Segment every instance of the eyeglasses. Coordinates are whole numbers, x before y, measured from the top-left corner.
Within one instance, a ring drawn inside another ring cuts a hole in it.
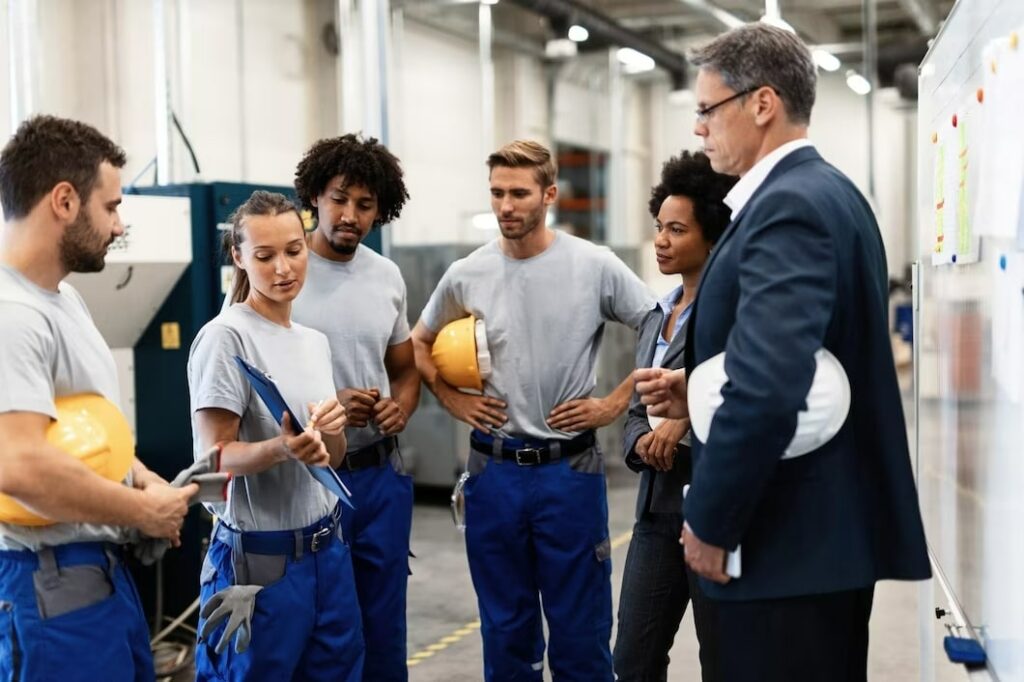
[[[724,105],[739,98],[746,96],[757,90],[763,86],[753,86],[746,89],[724,99],[714,104],[701,109],[696,110],[696,119],[699,124],[706,124],[711,115],[715,110]]]

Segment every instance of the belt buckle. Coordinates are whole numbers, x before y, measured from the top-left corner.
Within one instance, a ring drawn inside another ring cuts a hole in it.
[[[321,547],[321,542],[327,540],[334,531],[330,526],[319,530],[312,535],[311,542],[310,551],[314,553],[318,551]]]
[[[541,464],[541,450],[534,448],[520,448],[515,451],[515,459],[518,466],[531,466]]]

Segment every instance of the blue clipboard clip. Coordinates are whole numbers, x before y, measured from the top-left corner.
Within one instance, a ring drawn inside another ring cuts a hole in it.
[[[286,403],[278,388],[270,376],[236,355],[234,359],[240,370],[264,403],[279,425],[285,413],[289,415],[293,429],[298,428],[301,423]],[[354,510],[355,506],[350,492],[332,467],[321,467],[306,465],[309,472],[315,479],[338,497],[345,505]]]

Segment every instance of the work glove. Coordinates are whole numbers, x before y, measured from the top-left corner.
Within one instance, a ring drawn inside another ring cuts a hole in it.
[[[202,608],[201,615],[205,620],[200,632],[200,638],[204,640],[227,618],[227,623],[224,631],[215,646],[215,652],[219,655],[225,650],[232,637],[237,633],[235,640],[235,651],[240,654],[245,652],[250,644],[252,632],[252,618],[254,611],[256,596],[263,586],[255,585],[232,585],[214,594]]]
[[[222,502],[225,498],[226,487],[231,477],[230,473],[218,473],[220,456],[220,447],[212,447],[188,467],[180,472],[170,483],[171,487],[180,488],[192,483],[198,484],[199,490],[189,500],[189,506],[202,502]],[[130,539],[134,556],[145,566],[150,566],[159,561],[170,547],[170,541],[162,538],[151,538],[142,534],[135,528]]]

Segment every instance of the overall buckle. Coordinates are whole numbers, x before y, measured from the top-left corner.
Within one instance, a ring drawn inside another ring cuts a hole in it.
[[[515,455],[515,460],[518,466],[531,466],[541,464],[541,450],[534,448],[521,448],[516,450]]]

